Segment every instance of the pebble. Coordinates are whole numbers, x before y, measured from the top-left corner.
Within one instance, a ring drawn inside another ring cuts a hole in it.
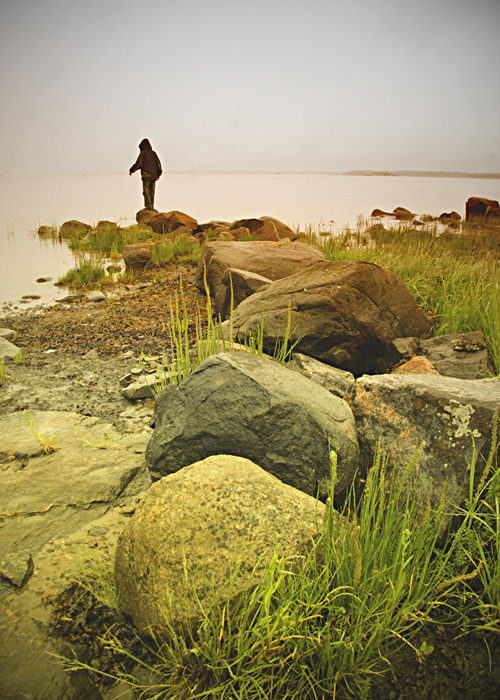
[[[93,537],[99,537],[105,535],[109,530],[110,529],[104,526],[96,526],[88,531],[88,534]]]

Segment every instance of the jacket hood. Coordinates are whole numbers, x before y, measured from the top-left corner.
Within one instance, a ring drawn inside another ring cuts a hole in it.
[[[150,143],[148,139],[144,139],[140,142],[139,147],[139,149],[142,151],[147,149],[151,149],[152,148]]]

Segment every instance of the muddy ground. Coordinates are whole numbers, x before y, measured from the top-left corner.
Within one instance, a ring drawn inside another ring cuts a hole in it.
[[[22,349],[23,363],[7,362],[7,379],[0,391],[0,419],[8,414],[26,409],[71,411],[103,419],[125,434],[150,430],[148,421],[153,405],[153,398],[142,400],[143,414],[136,407],[130,414],[131,402],[122,396],[120,378],[135,368],[153,369],[157,361],[170,348],[170,339],[165,324],[168,320],[170,304],[180,297],[181,283],[186,304],[193,319],[198,309],[204,314],[205,298],[187,282],[189,271],[171,269],[160,282],[145,275],[133,288],[120,291],[121,296],[98,303],[90,303],[80,296],[40,312],[32,311],[0,318],[0,327],[12,328],[17,334],[13,342]],[[373,700],[473,700],[497,700],[500,696],[500,634],[463,635],[461,630],[440,625],[426,625],[415,644],[417,648],[424,639],[435,651],[420,663],[409,646],[402,645],[399,658],[375,684],[367,697]],[[103,653],[99,639],[112,629],[138,654],[137,640],[131,626],[110,608],[79,587],[74,585],[49,600],[49,612],[52,631],[60,639],[74,644],[81,656],[111,672],[125,660]],[[105,699],[116,696],[102,677],[94,676],[93,680]],[[194,325],[189,329],[194,343]]]

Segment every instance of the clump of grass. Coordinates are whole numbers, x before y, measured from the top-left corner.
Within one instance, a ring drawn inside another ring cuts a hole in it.
[[[226,338],[220,317],[214,320],[205,269],[204,276],[204,283],[206,295],[206,311],[207,325],[203,325],[199,311],[194,320],[189,317],[181,283],[180,290],[180,299],[175,295],[174,302],[170,307],[170,317],[165,326],[170,338],[170,352],[165,355],[162,365],[157,369],[158,383],[153,390],[156,395],[168,384],[180,384],[200,364],[208,357],[219,352],[231,352],[235,346],[232,327],[233,309],[233,293],[232,280],[230,276],[230,290],[231,298],[229,320],[229,330]],[[290,358],[296,343],[290,346],[291,305],[289,304],[287,325],[281,338],[276,341],[273,356],[277,362],[284,365]],[[262,311],[260,325],[239,343],[239,348],[260,356],[264,354],[263,340],[264,336],[264,315]],[[189,338],[192,327],[195,327],[195,345],[191,347]]]
[[[143,242],[154,237],[151,228],[143,224],[136,224],[123,229],[119,227],[103,227],[92,230],[84,238],[77,234],[71,235],[68,244],[69,248],[74,251],[87,252],[95,252],[101,255],[110,255],[120,251],[127,245],[134,243]]]
[[[107,275],[106,271],[102,262],[89,260],[81,260],[77,267],[70,270],[64,275],[58,279],[56,284],[62,286],[69,286],[78,289],[85,289],[94,286],[102,286],[108,278],[111,282],[111,276]]]
[[[5,360],[3,356],[1,356],[0,359],[0,385],[2,385],[5,381],[6,377],[6,373]]]
[[[42,448],[42,449],[45,454],[49,454],[56,450],[57,440],[55,436],[50,437],[48,433],[43,434],[35,428],[33,423],[26,410],[24,410],[24,415],[27,421],[36,440]]]
[[[190,237],[184,236],[177,239],[167,236],[163,236],[160,240],[156,242],[153,248],[150,264],[160,266],[165,265],[181,257],[186,262],[192,260],[192,256],[195,251],[201,255],[201,251],[199,243],[197,239]]]

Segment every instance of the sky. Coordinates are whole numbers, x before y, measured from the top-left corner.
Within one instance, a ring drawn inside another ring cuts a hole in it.
[[[126,172],[137,157],[139,140],[148,137],[167,171],[200,171],[341,172],[351,170],[437,170],[500,173],[500,0],[0,0],[0,175]]]

